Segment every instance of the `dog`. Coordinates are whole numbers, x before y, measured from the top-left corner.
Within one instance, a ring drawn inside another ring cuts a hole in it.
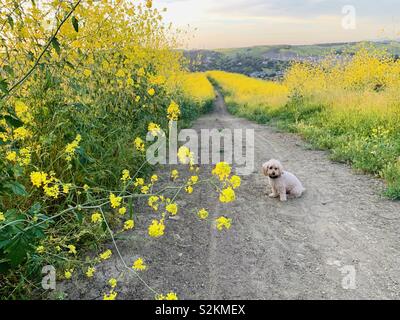
[[[282,164],[278,160],[272,159],[264,164],[262,168],[263,170],[263,174],[268,177],[272,192],[268,197],[275,198],[280,198],[280,201],[285,202],[288,198],[300,198],[305,191],[305,189],[299,179],[293,174],[284,170]]]

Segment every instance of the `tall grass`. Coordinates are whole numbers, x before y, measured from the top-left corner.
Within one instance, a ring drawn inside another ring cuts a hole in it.
[[[300,134],[318,148],[331,150],[333,160],[349,162],[355,169],[382,177],[387,183],[386,195],[393,199],[400,199],[400,61],[393,58],[385,52],[372,47],[361,47],[355,54],[340,58],[333,55],[320,63],[295,63],[288,71],[283,82],[279,83],[257,80],[240,75],[217,72],[208,72],[209,77],[219,85],[226,94],[226,99],[230,109],[234,113],[262,123],[273,121],[279,126]]]

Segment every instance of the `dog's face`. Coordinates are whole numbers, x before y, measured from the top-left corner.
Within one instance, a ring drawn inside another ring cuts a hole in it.
[[[269,161],[263,165],[263,171],[264,175],[269,177],[273,179],[275,179],[281,176],[283,172],[283,167],[279,161],[274,159]]]

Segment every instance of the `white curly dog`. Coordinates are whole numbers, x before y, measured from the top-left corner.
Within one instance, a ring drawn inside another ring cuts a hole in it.
[[[305,189],[302,184],[297,177],[293,174],[284,170],[282,164],[278,160],[272,159],[264,164],[262,168],[263,170],[263,174],[268,177],[272,192],[269,196],[273,198],[277,198],[279,197],[281,201],[287,201],[288,197],[291,198],[300,198],[305,191]]]

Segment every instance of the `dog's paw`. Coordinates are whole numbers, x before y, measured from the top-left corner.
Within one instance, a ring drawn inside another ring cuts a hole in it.
[[[269,196],[269,197],[274,198],[278,198],[276,197],[280,196],[274,193],[270,193]]]

